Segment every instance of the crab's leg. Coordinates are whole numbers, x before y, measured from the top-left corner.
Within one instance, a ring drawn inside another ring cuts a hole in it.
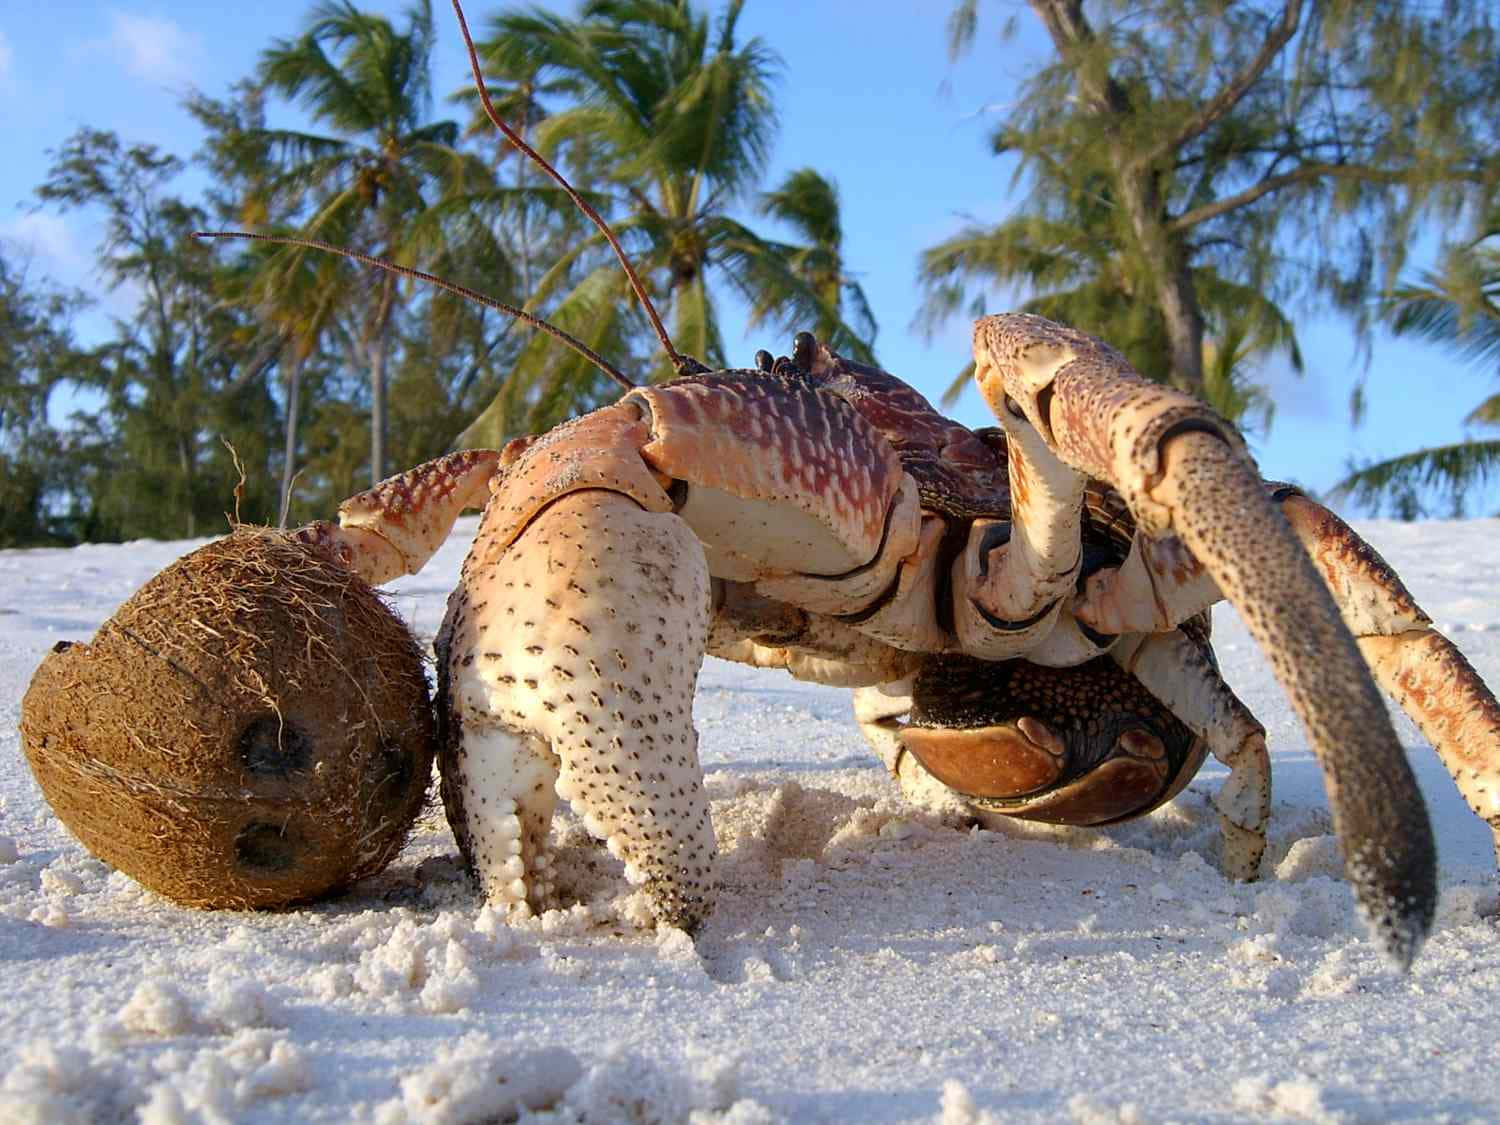
[[[1407,965],[1430,926],[1436,899],[1435,848],[1419,791],[1363,658],[1303,547],[1269,497],[1237,433],[1195,399],[1140,378],[1119,354],[1094,339],[1037,317],[1015,314],[982,319],[975,327],[976,380],[996,414],[1015,405],[1061,461],[1116,488],[1149,534],[1177,534],[1243,616],[1301,717],[1321,765],[1350,880],[1367,918],[1396,962]]]
[[[1313,560],[1380,685],[1408,712],[1440,755],[1471,808],[1492,827],[1500,857],[1500,704],[1460,652],[1435,629],[1390,566],[1341,519],[1291,486],[1268,483],[1268,489]],[[1220,598],[1216,585],[1175,536],[1158,539],[1138,535],[1126,563],[1088,578],[1085,596],[1074,603],[1073,612],[1089,626],[1108,632],[1164,632]]]
[[[1434,627],[1388,563],[1336,515],[1289,487],[1278,491],[1282,510],[1322,574],[1379,683],[1405,709],[1440,756],[1472,810],[1492,827],[1500,857],[1500,704],[1460,651]]]
[[[341,503],[337,523],[318,521],[291,532],[295,539],[333,555],[372,585],[379,585],[401,575],[417,573],[443,543],[462,511],[483,508],[490,497],[490,484],[501,465],[504,453],[488,450],[465,450],[446,455],[389,478]]]
[[[953,576],[954,627],[964,652],[987,659],[1006,659],[1035,652],[1040,641],[1053,635],[1065,600],[1072,596],[1081,562],[1081,521],[1087,476],[1053,455],[1018,410],[1003,409],[998,415],[1007,435],[1007,465],[1012,511],[1010,520],[975,519],[970,529],[968,546],[957,559]],[[1062,662],[1077,662],[1076,655]]]
[[[1265,847],[1271,795],[1271,774],[1264,729],[1219,675],[1208,648],[1180,630],[1126,638],[1109,653],[1208,745],[1209,750],[1231,773],[1213,800],[1219,815],[1224,841],[1223,866],[1229,877],[1246,880],[1256,879]]]
[[[1102,635],[1166,632],[1221,600],[1223,596],[1211,575],[1177,535],[1155,536],[1137,531],[1126,559],[1117,567],[1105,567],[1088,576],[1080,596],[1073,602],[1072,612],[1083,625]]]
[[[462,847],[493,902],[546,906],[550,884],[545,837],[555,795],[567,799],[645,888],[658,920],[691,930],[713,902],[715,845],[691,721],[692,696],[709,635],[713,577],[799,593],[801,605],[834,604],[857,610],[889,586],[921,523],[914,488],[888,444],[841,400],[774,378],[721,378],[643,389],[543,437],[526,449],[498,481],[440,635],[444,798]],[[767,624],[795,628],[796,614]]]

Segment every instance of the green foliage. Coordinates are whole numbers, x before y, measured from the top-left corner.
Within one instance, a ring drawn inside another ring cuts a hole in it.
[[[34,282],[21,267],[0,255],[0,547],[29,546],[58,541],[67,538],[66,495],[71,482],[64,436],[53,427],[47,414],[52,391],[67,380],[75,354],[69,321],[82,302],[77,295],[64,294]]]
[[[1419,283],[1400,287],[1384,302],[1384,311],[1395,333],[1414,336],[1440,344],[1474,365],[1489,368],[1500,378],[1500,204],[1492,203],[1471,239],[1447,246],[1439,270],[1423,274]],[[1447,501],[1450,509],[1461,509],[1471,489],[1486,484],[1500,466],[1500,441],[1478,438],[1448,446],[1423,450],[1353,468],[1334,490],[1376,510],[1384,507],[1409,517],[1426,512],[1424,499],[1435,495]],[[1464,418],[1471,427],[1500,425],[1500,394],[1490,394]]]
[[[712,20],[687,0],[589,0],[574,20],[538,9],[501,14],[481,48],[487,70],[514,104],[519,99],[540,150],[565,164],[569,178],[589,190],[628,252],[669,326],[676,348],[712,366],[728,365],[716,297],[725,287],[741,294],[755,320],[788,329],[812,328],[858,356],[868,359],[875,326],[866,303],[841,262],[835,192],[817,173],[799,173],[761,201],[763,214],[781,219],[810,241],[802,246],[770,240],[729,215],[734,206],[748,200],[776,133],[776,115],[771,89],[781,62],[760,40],[739,41],[735,35],[742,2],[731,2]],[[527,293],[528,304],[614,361],[658,379],[674,373],[635,312],[629,291],[601,236],[588,230],[545,262]],[[547,343],[527,346],[491,405],[460,438],[461,445],[494,445],[520,430],[543,429],[615,390],[580,360]]]
[[[1351,471],[1332,491],[1336,496],[1345,497],[1374,512],[1386,511],[1398,518],[1411,519],[1435,513],[1430,501],[1435,498],[1445,501],[1444,507],[1435,511],[1457,516],[1463,514],[1466,494],[1472,487],[1486,483],[1500,468],[1500,440],[1475,440],[1421,450],[1361,466]]]
[[[1267,0],[1035,0],[1031,5],[1052,40],[1056,55],[1028,76],[991,138],[995,152],[1015,157],[1025,198],[1016,215],[993,227],[972,227],[924,256],[925,322],[983,309],[992,290],[1021,291],[1035,308],[1116,341],[1148,375],[1233,408],[1255,406],[1254,367],[1273,351],[1296,355],[1291,321],[1283,309],[1291,299],[1327,301],[1366,326],[1371,295],[1400,269],[1417,220],[1435,212],[1453,215],[1500,166],[1494,161],[1500,64],[1491,5],[1444,5],[1441,18],[1420,2],[1271,3]],[[954,50],[971,50],[981,27],[979,0],[962,0],[949,22]],[[1237,357],[1227,372],[1210,370],[1228,354]]]
[[[250,472],[241,513],[249,520],[270,510],[273,494],[266,482],[267,438],[275,415],[261,386],[239,376],[247,358],[235,345],[246,338],[244,316],[223,303],[215,290],[215,250],[190,236],[204,222],[202,210],[165,191],[183,162],[148,145],[127,145],[111,133],[84,128],[57,150],[47,180],[37,189],[40,200],[64,210],[86,209],[105,220],[99,263],[111,283],[140,293],[135,315],[115,323],[112,337],[72,361],[67,379],[96,393],[103,405],[78,414],[69,444],[72,520],[80,535],[96,539],[198,536],[223,529],[238,475],[224,441],[233,445]]]
[[[878,327],[862,286],[851,276],[843,259],[843,237],[837,187],[811,167],[793,170],[775,190],[762,194],[757,205],[760,213],[782,222],[802,240],[801,244],[780,247],[778,253],[760,258],[776,272],[776,276],[751,279],[751,326],[775,316],[777,295],[805,290],[817,304],[817,317],[801,325],[842,353],[863,362],[874,362],[872,346]]]
[[[430,4],[424,2],[408,10],[404,29],[344,2],[316,5],[300,38],[277,41],[263,53],[258,70],[259,89],[296,101],[328,135],[269,128],[263,122],[212,103],[202,104],[200,119],[219,128],[210,143],[220,169],[236,181],[239,213],[275,231],[351,246],[402,264],[435,267],[460,283],[504,280],[510,272],[508,258],[487,221],[502,203],[491,171],[480,158],[457,147],[460,131],[454,120],[428,120],[431,97],[430,57],[434,34]],[[403,321],[422,307],[449,339],[472,314],[455,309],[451,296],[424,294],[421,300],[398,300],[395,276],[359,268],[302,247],[279,246],[247,252],[236,295],[285,346],[286,401],[296,401],[300,367],[334,333],[349,345],[342,360],[363,370],[369,380],[369,480],[383,479],[389,466],[388,371],[402,363]],[[290,432],[285,443],[283,482],[290,487],[297,438]],[[288,409],[294,429],[298,411]]]
[[[62,144],[38,193],[42,205],[102,219],[99,272],[133,307],[83,349],[70,332],[81,298],[56,292],[0,257],[0,544],[216,533],[236,506],[237,457],[246,477],[238,514],[259,522],[321,518],[373,479],[463,444],[495,445],[612,399],[619,391],[584,359],[490,310],[303,247],[195,242],[194,228],[216,225],[315,237],[421,268],[542,313],[624,369],[655,379],[671,373],[604,241],[553,183],[504,144],[463,91],[464,125],[432,113],[433,12],[423,0],[392,20],[342,2],[314,6],[300,35],[271,42],[254,74],[219,99],[194,93],[186,101],[207,135],[195,158],[213,184],[199,200],[176,194],[184,159],[86,127]],[[1366,317],[1372,291],[1397,274],[1413,224],[1422,214],[1453,213],[1493,176],[1500,66],[1489,6],[1444,5],[1441,20],[1418,3],[1033,0],[1058,54],[1030,77],[992,137],[994,151],[1018,158],[1025,205],[1002,224],[966,227],[923,258],[927,323],[982,309],[992,290],[1022,289],[1029,308],[1106,335],[1146,374],[1187,387],[1251,426],[1269,426],[1274,407],[1255,378],[1270,355],[1301,365],[1288,304],[1312,296]],[[778,130],[774,92],[782,64],[768,44],[738,35],[742,0],[709,11],[691,0],[585,0],[571,19],[540,9],[508,10],[491,21],[482,53],[487,88],[507,117],[563,168],[618,232],[683,352],[725,366],[722,299],[738,297],[758,329],[813,331],[847,354],[870,361],[877,325],[846,259],[836,186],[808,167],[761,191],[760,177]],[[1499,359],[1495,220],[1382,308],[1399,330],[1446,343],[1481,364]],[[1355,494],[1416,513],[1437,493],[1453,505],[1495,465],[1492,442],[1475,442],[1362,468]],[[968,50],[984,27],[979,0],[961,0],[950,23],[955,50]],[[270,121],[283,102],[296,102],[312,125],[288,130]],[[66,426],[48,414],[59,386],[75,395]],[[1500,420],[1500,392],[1469,415],[1475,426]]]
[[[323,516],[390,466],[414,464],[452,448],[455,433],[490,444],[549,426],[618,394],[585,360],[491,310],[301,246],[194,241],[191,231],[214,226],[321,239],[435,273],[515,304],[529,304],[618,364],[657,377],[667,370],[604,241],[560,190],[475,119],[468,129],[433,116],[430,59],[435,34],[428,0],[392,20],[342,1],[316,4],[299,35],[273,40],[253,74],[221,98],[193,92],[184,101],[207,135],[196,157],[212,184],[197,202],[174,194],[182,158],[86,128],[62,145],[38,194],[43,205],[102,218],[101,276],[140,301],[87,351],[70,345],[67,302],[0,268],[0,462],[3,542],[202,535],[218,530],[235,503],[236,452],[247,476],[238,509],[244,520],[295,522]],[[711,16],[685,0],[595,0],[570,21],[542,12],[504,14],[485,53],[486,83],[503,110],[567,166],[589,199],[614,219],[683,349],[723,365],[719,295],[734,290],[759,322],[812,330],[865,359],[876,329],[863,294],[843,263],[836,191],[808,169],[758,199],[761,211],[806,242],[775,242],[730,215],[753,195],[777,128],[771,86],[781,63],[762,42],[737,40],[738,0]],[[47,422],[48,393],[65,381],[75,394],[75,417],[60,432]],[[271,121],[281,101],[295,102],[312,124],[300,130]]]

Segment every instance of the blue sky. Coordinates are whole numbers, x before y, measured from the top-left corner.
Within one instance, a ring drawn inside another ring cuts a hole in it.
[[[935,400],[967,357],[969,326],[956,320],[929,341],[911,325],[920,297],[915,278],[918,253],[956,230],[965,216],[998,220],[1017,196],[1010,164],[987,154],[986,127],[1014,94],[1017,80],[1045,46],[1035,19],[1018,0],[992,0],[977,48],[955,65],[946,56],[944,0],[748,0],[741,33],[761,36],[786,62],[778,89],[782,128],[763,182],[770,187],[789,169],[811,164],[837,181],[843,201],[847,260],[858,273],[881,325],[877,345],[883,364]],[[33,188],[46,175],[47,153],[81,125],[106,128],[186,156],[197,145],[197,129],[176,104],[182,91],[194,86],[216,96],[253,69],[258,53],[275,37],[297,34],[311,5],[303,0],[267,0],[252,7],[201,3],[8,5],[0,16],[0,118],[4,123],[6,161],[0,167],[0,236],[31,251],[33,270],[97,293],[102,283],[89,272],[96,231],[84,216],[31,212]],[[1461,439],[1463,415],[1493,387],[1482,371],[1458,364],[1431,346],[1377,336],[1367,369],[1346,323],[1295,306],[1308,373],[1300,379],[1275,360],[1260,375],[1275,391],[1279,409],[1271,434],[1252,443],[1265,475],[1320,490],[1337,481],[1350,457],[1380,457]],[[442,99],[467,81],[467,69],[447,5],[434,5],[441,36],[435,62],[436,114],[449,112]],[[743,337],[730,321],[729,347],[746,365],[757,347],[788,351],[786,340]],[[1370,407],[1360,428],[1349,425],[1349,389],[1362,373],[1367,379]],[[951,411],[968,425],[988,424],[982,402],[971,391]],[[1001,16],[1014,12],[1021,34],[1005,44],[997,36]],[[481,26],[498,5],[469,7],[470,22]],[[124,312],[129,295],[117,294],[102,307]],[[367,8],[399,14],[402,4],[370,2]],[[1497,507],[1486,496],[1480,514]]]

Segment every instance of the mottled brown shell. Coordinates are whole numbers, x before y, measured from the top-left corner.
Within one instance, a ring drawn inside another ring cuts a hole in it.
[[[922,394],[889,372],[848,359],[803,333],[794,349],[796,362],[779,361],[776,371],[795,373],[813,386],[845,401],[888,441],[899,457],[901,466],[916,481],[924,510],[958,519],[1011,519],[1012,510],[1004,431],[992,426],[973,431],[941,414]],[[1091,482],[1085,496],[1085,550],[1092,556],[1087,571],[1117,563],[1128,553],[1136,525],[1121,494],[1100,481]]]

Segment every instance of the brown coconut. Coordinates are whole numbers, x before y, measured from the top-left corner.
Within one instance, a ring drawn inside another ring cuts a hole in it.
[[[22,704],[21,732],[26,755],[44,794],[61,821],[94,855],[179,904],[212,908],[272,908],[319,897],[382,869],[398,853],[423,802],[431,771],[435,736],[422,657],[408,629],[368,585],[339,564],[273,531],[242,528],[174,563],[148,582],[101,627],[91,644],[60,642],[37,670]]]

